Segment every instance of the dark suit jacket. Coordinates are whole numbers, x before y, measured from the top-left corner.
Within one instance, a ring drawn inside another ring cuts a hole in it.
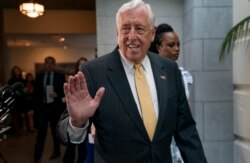
[[[117,49],[111,53],[87,63],[80,67],[86,78],[90,93],[93,98],[97,90],[101,87],[105,87],[105,93],[99,107],[91,120],[92,120],[96,128],[95,147],[102,160],[96,161],[96,163],[172,163],[172,159],[170,149],[171,139],[173,135],[178,145],[185,163],[206,163],[206,159],[203,150],[196,128],[196,124],[192,117],[188,103],[182,83],[180,72],[176,63],[153,53],[148,54],[151,63],[157,90],[159,109],[159,114],[158,121],[152,143],[148,136],[134,99]],[[66,133],[66,129],[68,124],[68,119],[66,114],[58,125],[58,135],[65,144],[69,139]]]
[[[53,83],[54,91],[56,92],[57,96],[54,100],[53,104],[55,105],[55,111],[60,111],[61,114],[65,108],[63,102],[62,104],[62,99],[64,96],[63,85],[65,82],[65,75],[61,73],[54,71]],[[45,72],[41,72],[37,74],[35,78],[35,93],[36,109],[40,110],[45,108],[42,108],[44,103],[44,82],[43,84],[44,80]]]

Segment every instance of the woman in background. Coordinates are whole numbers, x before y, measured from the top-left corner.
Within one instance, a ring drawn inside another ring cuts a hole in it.
[[[15,102],[14,107],[11,111],[11,123],[12,131],[17,134],[19,134],[21,130],[22,126],[23,128],[22,114],[24,110],[24,103],[25,105],[24,99],[24,95],[22,91],[18,91],[18,92],[14,94],[16,94],[16,98]],[[9,80],[8,81],[8,85],[10,85],[10,86],[18,82],[24,84],[24,80],[22,74],[22,70],[21,68],[17,66],[13,66],[11,70],[11,76]]]
[[[34,107],[34,77],[32,73],[27,73],[25,78],[24,85],[24,90],[25,102],[24,113],[24,117],[26,125],[28,132],[34,132],[34,125],[33,112],[35,108]]]
[[[180,48],[180,42],[179,38],[177,34],[174,30],[170,25],[164,23],[157,26],[156,29],[155,38],[151,45],[150,50],[151,51],[155,53],[159,54],[168,58],[174,61],[175,61],[179,58]],[[185,90],[186,95],[189,100],[190,93],[189,92],[189,86],[192,85],[193,81],[193,79],[190,73],[191,72],[185,71],[183,67],[179,67],[180,70],[183,78],[183,82]]]

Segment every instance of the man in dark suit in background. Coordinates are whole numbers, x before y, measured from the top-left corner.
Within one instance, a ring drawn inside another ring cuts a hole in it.
[[[68,112],[59,123],[58,128],[58,134],[63,143],[81,143],[85,137],[89,119],[93,122],[96,128],[95,143],[95,163],[172,163],[170,144],[173,136],[174,136],[185,163],[207,163],[200,139],[196,129],[196,124],[192,117],[183,86],[180,72],[176,63],[170,60],[155,54],[148,51],[151,42],[154,38],[155,31],[154,24],[154,16],[150,6],[139,0],[133,0],[121,6],[116,15],[116,20],[118,47],[111,53],[97,59],[90,61],[82,66],[80,72],[74,76],[69,77],[68,83],[65,83],[64,88]]]
[[[45,58],[44,71],[40,72],[36,75],[35,82],[35,94],[36,106],[34,115],[35,117],[35,124],[38,130],[37,135],[34,155],[35,163],[40,163],[45,143],[47,132],[49,122],[53,140],[53,153],[50,157],[51,160],[60,157],[60,143],[56,136],[56,127],[60,118],[60,116],[65,109],[65,104],[63,104],[62,99],[64,97],[63,86],[65,79],[65,74],[55,71],[56,62],[55,58],[49,56]]]

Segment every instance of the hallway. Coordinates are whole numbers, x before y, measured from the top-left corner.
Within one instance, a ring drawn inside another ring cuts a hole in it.
[[[8,163],[33,163],[34,161],[33,157],[35,141],[36,137],[36,132],[32,133],[29,133],[25,131],[21,131],[21,133],[17,135],[13,135],[9,134],[7,139],[5,143],[5,157]],[[45,146],[43,155],[42,159],[42,163],[62,163],[62,159],[64,152],[65,148],[62,144],[61,146],[61,157],[57,159],[53,160],[49,160],[49,158],[52,153],[52,142],[50,130],[48,130],[48,133]],[[4,163],[3,162],[0,158],[0,163]]]

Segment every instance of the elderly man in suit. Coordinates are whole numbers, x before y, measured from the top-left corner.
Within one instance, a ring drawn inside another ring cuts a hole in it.
[[[68,114],[63,116],[58,126],[58,135],[63,143],[71,142],[76,143],[82,142],[86,135],[86,130],[89,120],[93,122],[96,128],[95,145],[95,163],[172,163],[170,144],[173,136],[174,136],[185,163],[207,163],[204,153],[201,142],[198,135],[195,122],[192,117],[183,86],[180,72],[176,63],[170,60],[155,54],[148,51],[151,42],[154,38],[155,31],[154,24],[154,15],[149,4],[145,4],[142,0],[133,0],[121,6],[116,15],[117,36],[118,44],[117,48],[111,53],[97,59],[90,61],[82,66],[80,72],[74,76],[70,76],[67,83],[64,84]]]

